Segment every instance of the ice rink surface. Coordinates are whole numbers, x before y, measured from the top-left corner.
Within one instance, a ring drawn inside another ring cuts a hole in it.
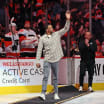
[[[76,98],[69,101],[67,101],[61,104],[104,104],[104,91],[96,91],[94,92],[89,94]],[[0,104],[7,104],[11,103],[25,100],[30,99],[36,97],[40,95],[40,93],[30,93],[26,94],[17,94],[13,95],[15,94],[11,95],[0,95]]]
[[[97,91],[92,93],[79,97],[74,99],[63,103],[61,104],[104,104],[104,91]]]

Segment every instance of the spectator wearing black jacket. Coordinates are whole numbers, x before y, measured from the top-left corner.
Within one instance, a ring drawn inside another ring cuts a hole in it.
[[[97,49],[97,47],[96,43],[92,37],[91,33],[90,32],[86,32],[84,36],[84,39],[79,42],[79,49],[81,58],[80,65],[80,78],[78,79],[80,79],[79,83],[80,81],[80,86],[79,91],[82,91],[83,89],[83,81],[85,74],[86,71],[88,71],[88,83],[89,89],[88,87],[89,91],[93,91],[92,88],[92,84],[94,71],[95,61],[95,53]]]

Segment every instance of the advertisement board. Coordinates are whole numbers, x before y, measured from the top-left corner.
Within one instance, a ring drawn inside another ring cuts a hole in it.
[[[40,63],[41,63],[41,68],[36,68],[36,60],[34,59],[19,59],[19,63],[18,63],[16,59],[1,59],[0,62],[0,87],[7,86],[5,87],[10,86],[25,86],[38,85],[42,85],[43,71],[43,58]],[[49,81],[48,79],[48,84],[51,84],[51,74],[50,72]],[[20,70],[22,74],[22,77],[20,77],[19,72],[19,68],[20,66]],[[17,65],[19,64],[19,66]]]

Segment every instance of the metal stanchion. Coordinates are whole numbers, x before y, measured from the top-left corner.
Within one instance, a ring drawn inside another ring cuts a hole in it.
[[[89,0],[89,30],[92,34],[92,13],[91,11],[92,7],[92,0]]]
[[[67,57],[70,57],[70,35],[68,30],[67,35]],[[71,9],[70,8],[69,6],[70,4],[70,0],[67,0],[67,10]]]

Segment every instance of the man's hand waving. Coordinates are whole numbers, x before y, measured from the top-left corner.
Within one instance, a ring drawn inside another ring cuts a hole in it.
[[[66,19],[69,20],[70,20],[71,16],[71,14],[69,10],[67,10],[65,16],[66,14]]]

